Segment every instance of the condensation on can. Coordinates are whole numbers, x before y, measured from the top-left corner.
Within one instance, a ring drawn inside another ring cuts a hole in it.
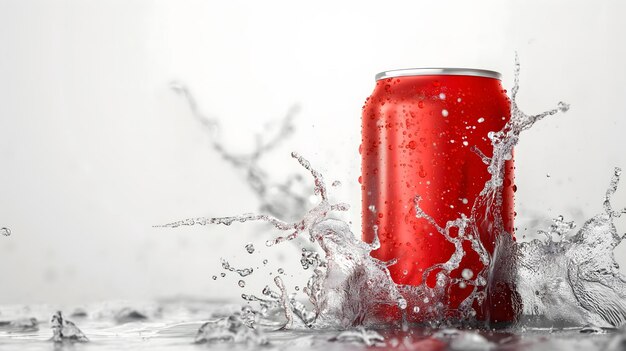
[[[499,73],[493,71],[447,68],[431,68],[388,71],[378,74],[374,91],[364,104],[362,118],[362,143],[359,149],[362,159],[362,234],[365,241],[373,241],[375,225],[382,245],[371,255],[383,261],[398,260],[388,269],[395,283],[416,286],[422,284],[424,270],[436,264],[446,262],[454,251],[453,245],[440,235],[425,219],[417,218],[414,206],[415,195],[421,196],[420,207],[444,228],[447,221],[458,219],[461,213],[468,216],[476,198],[490,177],[487,167],[471,148],[476,147],[490,157],[493,149],[487,133],[501,130],[510,118],[510,101],[501,85]],[[513,291],[488,299],[494,305],[478,311],[477,319],[488,319],[492,322],[506,322],[515,319],[514,310],[508,301]],[[506,165],[503,193],[502,214],[504,229],[513,234],[514,205],[513,162],[512,158]],[[479,271],[484,267],[477,254],[468,246],[459,268],[451,272],[451,278],[461,278],[463,270]],[[469,295],[469,290],[457,284],[448,287],[444,299],[452,311]],[[490,234],[488,222],[480,231],[482,244],[492,254],[496,240]],[[434,286],[438,270],[434,270],[425,278],[427,286]]]

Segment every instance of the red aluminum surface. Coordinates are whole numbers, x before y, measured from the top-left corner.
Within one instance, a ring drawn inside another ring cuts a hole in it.
[[[373,226],[377,225],[382,248],[372,252],[372,256],[384,261],[398,259],[397,263],[389,267],[392,278],[398,284],[421,285],[424,270],[436,264],[448,261],[455,247],[442,236],[426,220],[415,217],[414,198],[421,195],[420,207],[444,228],[447,221],[456,219],[463,213],[468,216],[475,200],[489,178],[487,167],[471,149],[474,145],[488,156],[492,155],[492,145],[487,136],[489,132],[501,130],[510,117],[510,102],[498,79],[464,75],[416,75],[382,79],[377,81],[373,94],[365,102],[362,118],[362,143],[359,149],[362,156],[362,215],[363,239],[370,243],[374,238]],[[506,287],[479,309],[477,319],[488,319],[493,322],[505,322],[514,319],[510,289]],[[509,160],[506,166],[501,213],[506,231],[513,234],[514,205],[513,160]],[[484,267],[467,241],[464,245],[466,253],[459,269],[452,271],[451,278],[459,278],[463,269],[468,268],[477,273]],[[448,287],[445,300],[449,308],[454,309],[470,294],[470,287],[462,288],[457,284]],[[482,243],[489,252],[493,252],[495,238],[489,223],[482,223],[480,230]],[[426,279],[429,286],[434,286],[437,273],[436,269]]]

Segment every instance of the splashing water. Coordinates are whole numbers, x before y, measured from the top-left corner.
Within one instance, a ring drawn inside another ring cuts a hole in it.
[[[543,241],[538,239],[518,245],[519,259],[516,283],[523,300],[523,314],[529,323],[535,323],[547,320],[558,325],[578,325],[587,323],[598,326],[623,326],[626,322],[626,279],[619,271],[619,267],[614,258],[613,250],[625,237],[617,234],[614,219],[621,216],[626,210],[613,211],[610,199],[617,187],[621,170],[616,168],[604,201],[604,212],[589,219],[575,235],[566,235],[575,225],[571,222],[565,222],[562,217],[557,217],[548,231],[543,232],[546,237]]]
[[[223,342],[242,343],[256,345],[264,345],[268,344],[268,340],[264,334],[258,330],[254,328],[256,319],[255,313],[248,307],[243,307],[241,311],[226,317],[204,323],[197,332],[195,339],[195,343],[200,344],[206,343],[210,344]]]
[[[347,342],[353,342],[362,343],[368,346],[384,346],[384,337],[377,332],[372,330],[368,330],[362,327],[359,327],[354,330],[347,330],[340,333],[331,339],[332,341]]]
[[[243,300],[259,303],[261,309],[253,314],[258,318],[282,318],[278,326],[283,329],[301,325],[312,328],[350,328],[375,323],[374,312],[381,305],[397,306],[406,313],[420,314],[441,324],[448,311],[438,298],[452,282],[471,288],[473,292],[461,303],[456,315],[462,323],[475,321],[476,306],[481,306],[504,285],[515,287],[516,294],[512,302],[520,316],[517,326],[621,326],[626,324],[626,283],[613,256],[613,250],[625,237],[618,235],[613,221],[625,213],[626,209],[614,211],[611,199],[617,188],[621,171],[617,167],[604,200],[604,212],[588,220],[575,235],[567,235],[576,225],[558,216],[549,229],[540,232],[546,239],[517,244],[505,230],[500,212],[505,162],[511,159],[514,146],[518,143],[520,134],[544,118],[569,109],[569,105],[561,102],[553,109],[537,115],[527,115],[519,109],[516,99],[519,88],[519,63],[516,57],[515,82],[511,94],[511,119],[503,129],[489,134],[493,147],[493,157],[488,157],[476,147],[471,148],[484,162],[491,176],[473,206],[470,216],[463,216],[440,227],[419,205],[420,198],[416,195],[415,202],[416,216],[428,220],[445,239],[455,246],[455,250],[447,261],[429,268],[423,274],[438,270],[436,287],[420,286],[398,286],[391,280],[387,267],[396,262],[381,262],[368,254],[379,247],[378,238],[370,245],[355,238],[346,222],[330,217],[334,211],[346,211],[349,205],[341,203],[330,204],[324,177],[296,152],[291,154],[312,176],[314,183],[313,194],[318,196],[319,202],[297,219],[290,221],[279,218],[294,218],[294,212],[282,212],[281,197],[267,198],[267,184],[255,162],[262,153],[271,149],[280,141],[276,138],[248,157],[238,158],[226,153],[219,142],[213,146],[229,163],[247,170],[249,184],[264,184],[254,189],[266,205],[261,209],[271,214],[246,214],[241,216],[187,219],[159,226],[173,228],[181,226],[217,224],[229,225],[235,222],[262,221],[287,234],[266,241],[267,246],[273,246],[299,237],[308,231],[310,241],[324,253],[302,248],[301,267],[312,272],[303,292],[307,295],[309,307],[288,292],[282,279],[276,275],[274,282],[280,292],[273,292],[269,286],[262,290],[263,297],[242,294]],[[453,282],[449,272],[458,268],[467,248],[466,240],[485,266],[481,271],[463,270],[462,279]],[[491,238],[496,244],[492,255],[484,247],[477,228],[489,222]],[[365,329],[351,329],[343,337],[337,336],[337,340],[354,338],[376,342],[383,342],[375,334],[371,340]],[[482,336],[472,334],[458,340],[459,345],[484,344]],[[304,206],[305,197],[286,190],[284,204],[296,202]],[[201,118],[193,99],[184,87],[177,87],[178,91],[185,95],[195,116]],[[230,330],[238,317],[222,326],[203,326],[205,331]],[[245,246],[249,253],[255,252],[252,246]],[[204,123],[212,128],[216,123]],[[223,261],[231,270],[239,272]],[[407,310],[409,302],[414,308]]]
[[[60,311],[57,311],[52,317],[51,322],[51,326],[53,333],[51,340],[56,343],[69,342],[88,342],[89,340],[85,335],[74,323],[70,321],[65,319]]]
[[[285,116],[279,123],[278,131],[273,134],[271,131],[256,135],[256,148],[247,154],[239,155],[229,152],[219,137],[219,123],[217,119],[208,117],[200,111],[195,99],[189,90],[184,84],[177,82],[172,82],[169,87],[185,99],[193,116],[207,132],[210,137],[211,148],[227,162],[232,166],[245,174],[247,184],[260,201],[260,211],[291,221],[301,218],[305,211],[311,194],[310,189],[304,186],[303,179],[300,175],[290,175],[285,182],[279,183],[271,181],[267,171],[260,165],[260,161],[264,156],[277,148],[282,142],[293,134],[294,130],[293,120],[299,111],[299,106],[295,105],[290,108]]]
[[[239,276],[244,277],[250,275],[254,272],[253,268],[249,268],[237,269],[231,266],[227,260],[223,259],[221,259],[222,268],[229,271],[237,273]]]

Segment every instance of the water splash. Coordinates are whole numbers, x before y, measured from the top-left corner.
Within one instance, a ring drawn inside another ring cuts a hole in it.
[[[488,133],[494,149],[491,158],[476,147],[471,148],[484,162],[491,176],[473,206],[469,216],[464,215],[441,226],[419,207],[420,196],[415,197],[416,217],[427,219],[455,249],[449,259],[426,270],[423,277],[437,271],[435,286],[398,286],[391,279],[387,267],[396,262],[380,262],[368,254],[380,246],[377,237],[371,245],[356,239],[346,222],[329,217],[333,211],[345,211],[349,205],[341,203],[330,204],[323,175],[315,170],[306,159],[296,153],[291,154],[312,176],[314,183],[313,192],[319,199],[318,203],[295,220],[279,219],[290,217],[293,213],[266,210],[271,214],[250,214],[228,217],[204,217],[182,220],[159,226],[173,228],[180,226],[218,224],[229,225],[235,222],[262,221],[287,234],[267,241],[267,247],[297,238],[308,231],[310,240],[322,250],[323,256],[314,250],[302,249],[301,266],[312,273],[303,291],[308,297],[309,308],[289,294],[281,278],[273,278],[281,293],[274,292],[268,287],[262,290],[264,297],[242,294],[243,300],[260,303],[259,315],[268,318],[279,315],[283,320],[281,329],[292,327],[298,321],[308,328],[347,328],[375,323],[372,313],[382,305],[397,306],[406,313],[418,314],[428,320],[440,323],[450,315],[440,297],[445,295],[445,287],[455,284],[471,289],[471,293],[454,312],[456,321],[464,324],[474,321],[479,311],[489,316],[492,296],[504,285],[515,288],[516,293],[509,302],[520,315],[519,325],[569,325],[620,326],[626,323],[626,280],[620,273],[612,251],[624,239],[616,231],[613,220],[626,213],[626,209],[614,211],[611,200],[619,181],[620,169],[616,170],[604,200],[604,212],[587,221],[576,235],[567,236],[576,225],[558,216],[548,229],[540,232],[546,239],[519,244],[505,231],[500,211],[503,199],[504,168],[523,132],[545,117],[570,110],[568,104],[559,101],[556,108],[534,115],[524,114],[517,105],[520,66],[516,56],[514,87],[511,91],[511,119],[502,130]],[[462,257],[467,254],[468,247],[480,258],[484,268],[475,271],[464,270],[460,278],[451,278],[450,272],[459,268]],[[246,165],[250,179],[256,158],[251,156],[244,162],[227,153],[216,143],[215,149],[234,165]],[[480,237],[478,227],[489,224],[489,238]],[[200,116],[187,90],[182,90],[187,97],[194,115]],[[484,240],[495,242],[495,248],[492,255],[483,245]],[[468,342],[486,345],[473,336],[469,336]],[[288,204],[295,198],[287,196],[284,203]]]
[[[207,343],[211,344],[216,343],[243,343],[256,346],[265,345],[269,343],[267,338],[264,333],[255,328],[255,313],[248,308],[244,307],[241,311],[226,317],[204,323],[199,329],[195,337],[195,343],[200,344]]]
[[[276,276],[274,279],[275,284],[280,290],[280,303],[286,317],[287,321],[281,329],[290,329],[293,324],[293,313],[292,309],[291,304],[287,295],[287,292],[284,283],[280,277]]]
[[[447,286],[450,272],[459,267],[460,260],[466,253],[461,242],[469,240],[472,249],[480,258],[485,268],[475,274],[475,280],[468,279],[462,284],[474,286],[473,291],[460,305],[461,318],[467,320],[475,315],[474,304],[482,305],[487,297],[496,293],[497,286],[504,284],[515,288],[520,300],[510,301],[522,316],[522,322],[542,320],[541,324],[558,325],[583,325],[587,323],[603,326],[620,326],[626,323],[626,279],[620,274],[618,266],[613,256],[613,249],[624,239],[617,234],[613,220],[623,214],[626,210],[613,211],[610,199],[616,190],[621,170],[616,168],[604,201],[605,212],[588,220],[577,234],[570,238],[565,234],[575,227],[575,223],[566,221],[558,216],[547,231],[539,231],[546,237],[546,241],[536,240],[528,243],[516,244],[504,229],[501,211],[505,161],[512,159],[513,147],[518,143],[520,134],[545,117],[569,110],[569,104],[560,102],[556,108],[536,115],[527,115],[519,109],[516,99],[519,88],[519,63],[516,57],[515,82],[511,95],[511,119],[501,131],[489,133],[494,155],[490,158],[476,148],[472,148],[486,165],[491,176],[474,204],[469,218],[463,216],[441,227],[419,207],[419,197],[416,198],[416,216],[427,219],[447,241],[454,244],[455,250],[447,262],[433,266],[425,272],[425,276],[435,269],[439,269],[437,286]],[[480,237],[478,230],[483,220],[490,224],[490,238]],[[496,244],[493,255],[489,255],[481,243],[492,239]],[[429,290],[425,285],[411,290],[410,295],[416,290]],[[476,288],[487,283],[486,293]],[[458,231],[458,235],[453,238],[451,229]],[[441,311],[444,306],[440,304],[437,310]],[[430,295],[438,296],[441,291]]]
[[[383,336],[377,332],[373,330],[369,330],[362,327],[357,327],[359,328],[343,331],[329,340],[331,341],[346,342],[363,344],[367,346],[385,346],[384,340],[385,340]]]
[[[67,342],[88,342],[89,340],[81,330],[72,322],[63,318],[61,311],[57,311],[52,317],[51,322],[51,327],[53,334],[51,341],[56,343]]]
[[[355,238],[347,223],[339,220],[327,218],[331,211],[346,211],[349,205],[341,203],[331,204],[328,199],[328,191],[322,174],[315,170],[305,158],[294,152],[292,156],[312,175],[315,185],[314,192],[320,199],[319,203],[307,212],[302,220],[291,223],[266,215],[247,214],[240,216],[217,218],[198,218],[172,222],[161,227],[177,227],[183,225],[229,224],[233,222],[264,221],[273,224],[276,229],[292,232],[286,236],[280,236],[268,241],[268,247],[292,239],[308,230],[310,241],[318,244],[325,254],[323,259],[311,252],[304,250],[303,255],[303,266],[314,267],[313,273],[304,290],[315,312],[309,312],[292,298],[288,305],[281,278],[274,280],[282,291],[279,296],[270,296],[274,300],[264,300],[252,295],[244,295],[245,300],[265,303],[267,309],[279,302],[287,318],[286,326],[290,326],[292,322],[291,309],[299,310],[296,314],[307,326],[315,325],[321,327],[339,326],[344,327],[362,325],[371,312],[380,304],[397,304],[402,308],[406,308],[406,302],[391,279],[386,264],[371,257],[368,252],[378,248],[377,241],[371,246]]]
[[[172,82],[170,86],[173,90],[185,99],[193,116],[202,126],[210,137],[211,147],[225,161],[245,175],[246,183],[260,201],[260,211],[278,217],[291,221],[301,218],[305,212],[311,195],[310,189],[303,183],[304,179],[299,175],[290,175],[284,182],[275,182],[271,180],[267,170],[261,166],[260,161],[265,155],[273,151],[295,133],[294,120],[300,109],[298,105],[291,106],[284,117],[279,121],[277,130],[269,130],[255,136],[256,146],[250,153],[238,155],[228,151],[227,147],[220,139],[220,125],[218,119],[209,117],[201,111],[193,95],[185,85],[179,82]]]
[[[621,170],[616,167],[604,200],[604,212],[588,220],[576,234],[568,236],[569,231],[574,228],[573,222],[565,222],[562,216],[557,217],[549,230],[543,231],[545,238],[518,245],[520,255],[516,283],[523,302],[523,313],[527,323],[540,324],[550,323],[558,326],[577,325],[588,323],[593,325],[618,327],[626,324],[626,278],[620,272],[613,251],[625,237],[618,235],[614,222],[626,210],[614,211],[611,202],[611,197],[617,189]]]
[[[215,224],[230,225],[234,222],[262,221],[270,224],[281,231],[290,231],[291,233],[285,236],[279,236],[272,240],[266,242],[266,246],[271,246],[294,239],[317,223],[326,218],[330,211],[348,211],[349,205],[342,203],[331,204],[328,199],[326,186],[323,177],[319,172],[312,168],[309,162],[297,153],[293,152],[292,157],[298,161],[304,168],[310,172],[314,180],[314,194],[320,196],[320,202],[306,213],[304,217],[300,220],[295,222],[287,222],[270,215],[260,214],[245,214],[240,216],[218,217],[209,218],[205,217],[191,218],[162,225],[158,225],[154,227],[162,227],[175,228],[181,226],[186,226]],[[310,241],[314,241],[312,235]]]
[[[231,266],[228,261],[222,258],[221,261],[222,268],[229,271],[237,273],[239,276],[244,277],[251,275],[254,271],[253,268],[248,268],[238,269]]]

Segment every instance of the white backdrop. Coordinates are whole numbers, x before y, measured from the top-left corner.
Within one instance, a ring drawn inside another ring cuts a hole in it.
[[[246,255],[242,245],[255,239],[256,226],[236,225],[226,228],[153,229],[152,225],[193,216],[220,216],[255,211],[258,205],[238,174],[209,149],[209,141],[183,101],[168,88],[169,81],[182,80],[193,90],[203,110],[222,121],[222,134],[231,150],[246,151],[254,144],[252,136],[271,120],[282,116],[296,102],[303,107],[296,120],[297,132],[266,164],[278,180],[298,169],[289,156],[291,149],[301,152],[329,178],[344,182],[335,196],[354,205],[349,215],[359,233],[358,151],[361,105],[374,87],[373,74],[386,69],[432,66],[487,68],[503,72],[505,86],[511,86],[515,50],[519,52],[522,65],[520,104],[528,112],[542,112],[562,100],[572,104],[571,112],[545,120],[525,135],[516,151],[519,225],[523,227],[529,218],[563,215],[580,220],[601,211],[602,200],[614,166],[626,167],[626,67],[624,1],[482,1],[300,2],[80,0],[0,0],[0,225],[12,228],[12,237],[0,237],[0,303],[76,303],[110,299],[141,299],[175,295],[234,298],[244,291],[230,280],[212,281],[209,276],[220,273],[219,257],[235,259]],[[298,255],[292,247],[259,253],[268,257]],[[616,193],[616,203],[626,207],[626,190]],[[626,248],[620,247],[619,261],[626,266]],[[296,272],[296,262],[282,264]],[[531,232],[518,229],[518,237]]]

